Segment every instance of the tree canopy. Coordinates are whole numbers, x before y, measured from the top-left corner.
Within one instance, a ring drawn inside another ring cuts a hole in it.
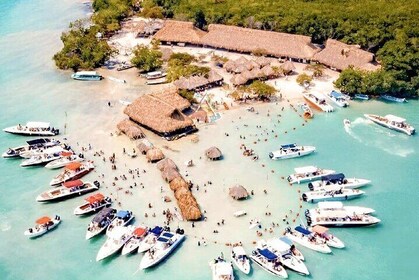
[[[143,71],[147,72],[152,71],[159,69],[162,65],[163,63],[162,58],[161,60],[162,55],[161,51],[155,49],[151,49],[146,46],[142,45],[138,45],[133,51],[134,57],[132,58],[131,63],[140,70]]]

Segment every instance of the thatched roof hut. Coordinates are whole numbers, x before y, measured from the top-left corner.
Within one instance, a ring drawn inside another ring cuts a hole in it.
[[[220,150],[216,147],[215,146],[211,147],[205,151],[205,155],[206,155],[208,159],[213,160],[220,160],[222,158],[222,154]]]
[[[181,174],[176,170],[178,169],[172,168],[166,168],[161,171],[161,175],[164,180],[169,183],[176,178],[181,177]]]
[[[233,198],[237,200],[242,199],[246,199],[249,195],[247,191],[243,186],[239,185],[232,186],[234,187],[229,188],[229,195]]]
[[[231,60],[230,60],[226,62],[223,66],[224,69],[228,72],[233,72],[234,70],[237,66],[235,62]]]
[[[293,72],[296,68],[292,61],[287,60],[287,61],[282,64],[281,67],[283,69],[284,73],[285,73],[289,74]]]
[[[188,116],[191,118],[198,121],[199,122],[203,123],[207,123],[208,121],[208,116],[207,112],[201,109],[199,110],[194,112],[190,115]]]
[[[117,127],[118,129],[119,130],[125,134],[131,139],[133,140],[140,139],[144,138],[145,136],[143,132],[139,126],[135,123],[129,120],[130,119],[126,119],[118,123]]]
[[[264,76],[269,77],[273,77],[275,74],[275,72],[270,65],[265,65],[267,66],[264,66],[261,70]]]
[[[264,75],[264,74],[261,69],[257,68],[253,68],[250,72],[250,73],[252,77],[252,79],[258,79],[263,77]]]
[[[230,80],[232,84],[236,86],[239,85],[243,85],[247,83],[248,79],[242,75],[240,74],[236,74],[238,75],[234,75],[231,79],[232,80]]]
[[[137,145],[137,149],[138,148],[140,153],[144,155],[146,155],[147,151],[151,149],[152,149],[152,147],[151,143],[147,143],[143,141],[141,142]]]
[[[192,22],[179,21],[171,20],[166,20],[163,27],[154,35],[154,38],[159,40],[162,42],[177,43],[181,43],[200,44],[202,37],[207,33],[199,29],[194,26]]]
[[[199,220],[202,218],[202,214],[197,203],[193,203],[190,201],[185,202],[183,201],[178,201],[178,205],[181,211],[183,218],[189,221],[194,221]]]
[[[174,192],[176,200],[181,200],[182,198],[192,196],[192,194],[188,187],[180,187],[174,190],[175,194]]]
[[[156,167],[161,171],[165,170],[163,169],[169,169],[167,168],[178,170],[178,168],[176,164],[169,158],[166,158],[157,163]]]
[[[263,56],[259,56],[261,57],[257,57],[255,61],[257,63],[261,66],[259,67],[263,67],[270,64],[271,60],[271,59],[268,58]]]
[[[343,70],[347,68],[351,65],[362,70],[373,71],[377,70],[381,67],[376,63],[374,61],[374,54],[363,50],[358,46],[352,45],[348,45],[333,39],[328,39],[323,50],[318,53],[314,55],[314,59],[321,63],[338,70]]]
[[[243,56],[239,57],[239,58],[235,60],[235,63],[238,65],[244,64],[248,62],[248,58],[247,60],[244,56]]]
[[[160,149],[156,148],[151,148],[153,149],[148,150],[146,154],[148,161],[153,163],[157,162],[161,160],[165,157],[163,153]]]
[[[208,74],[208,81],[211,83],[215,83],[223,81],[223,77],[216,72],[217,71],[211,70]]]
[[[236,67],[236,68],[233,69],[233,72],[237,74],[240,73],[244,73],[242,72],[248,71],[246,67],[244,66],[246,65],[240,64],[235,63]]]
[[[189,189],[189,184],[182,178],[184,177],[177,177],[170,181],[170,189],[173,191],[175,191],[181,188]]]
[[[167,91],[159,94],[153,94],[143,95],[138,98],[131,104],[126,107],[124,111],[130,118],[132,120],[162,136],[167,137],[183,133],[187,133],[195,131],[196,129],[192,120],[181,112],[191,104],[185,99],[181,97],[174,91]]]
[[[252,62],[254,61],[248,61],[242,64],[248,71],[249,71],[253,69],[254,68],[254,64]],[[256,66],[259,68],[259,65]]]
[[[241,76],[242,76],[248,80],[252,80],[253,78],[253,76],[251,72],[247,70],[243,72],[242,71]]]
[[[270,64],[271,67],[275,67],[279,68],[282,67],[283,64],[278,60],[276,59],[274,60],[272,60]]]

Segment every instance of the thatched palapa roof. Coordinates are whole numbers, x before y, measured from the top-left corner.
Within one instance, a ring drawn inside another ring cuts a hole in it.
[[[137,145],[137,149],[138,148],[140,153],[144,155],[146,155],[147,151],[153,148],[152,144],[148,141],[144,141],[144,140],[142,141]]]
[[[163,153],[160,149],[156,148],[151,148],[153,149],[148,150],[146,154],[148,161],[153,163],[157,162],[161,160],[165,157]]]
[[[247,78],[240,74],[237,74],[233,76],[230,81],[232,82],[232,84],[237,86],[238,85],[242,85],[246,84],[248,80]]]
[[[174,168],[166,168],[161,171],[161,175],[164,180],[169,183],[175,179],[181,177],[180,173]]]
[[[261,68],[262,67],[266,65],[269,65],[271,63],[271,59],[263,56],[259,56],[261,57],[256,58],[255,62],[259,64]]]
[[[203,36],[207,33],[199,29],[194,26],[192,22],[178,21],[170,20],[166,20],[163,27],[154,35],[154,38],[166,42],[183,43],[200,44],[202,36]]]
[[[222,155],[221,151],[216,147],[214,146],[205,151],[205,155],[210,159],[213,160],[217,160],[221,159]]]
[[[219,82],[223,80],[223,77],[216,72],[217,71],[211,70],[208,74],[208,80],[210,83]]]
[[[165,159],[160,161],[156,166],[160,171],[162,171],[168,168],[178,170],[178,168],[176,164],[169,158],[165,158]]]
[[[372,71],[376,70],[380,68],[380,66],[374,63],[374,54],[363,50],[358,46],[352,45],[348,45],[344,43],[332,39],[328,39],[325,45],[325,48],[314,56],[314,59],[321,63],[339,70],[343,70],[347,68],[352,65],[356,68],[364,70]]]
[[[249,195],[247,191],[243,186],[239,185],[232,186],[234,187],[229,188],[229,195],[233,198],[237,200],[242,199],[244,199],[248,197]]]
[[[236,67],[237,67],[236,63],[232,60],[230,60],[226,62],[223,66],[224,69],[228,72],[233,72]]]
[[[289,61],[284,62],[281,66],[281,67],[284,71],[286,73],[291,73],[296,69],[293,63],[294,62],[287,60]]]
[[[139,126],[135,123],[129,120],[130,119],[126,119],[117,124],[117,128],[122,132],[127,135],[130,139],[134,140],[144,138],[145,136],[143,132]]]
[[[175,177],[170,183],[170,189],[173,191],[175,191],[181,188],[184,188],[189,189],[189,184],[181,177]]]

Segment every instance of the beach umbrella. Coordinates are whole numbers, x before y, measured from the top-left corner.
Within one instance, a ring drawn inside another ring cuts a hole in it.
[[[287,60],[287,61],[283,63],[281,67],[282,67],[282,68],[285,72],[286,73],[291,73],[296,69],[292,61]]]
[[[168,168],[178,170],[178,168],[176,164],[169,158],[166,158],[157,163],[156,167],[161,171],[162,171]]]
[[[205,151],[205,155],[206,155],[208,159],[213,160],[220,160],[222,158],[222,154],[220,150],[216,147],[215,146],[211,147]]]
[[[178,190],[176,189],[184,188],[189,189],[189,184],[181,177],[176,177],[171,181],[169,185],[171,190],[174,191]]]
[[[241,185],[236,185],[230,188],[229,189],[229,195],[233,198],[237,200],[244,199],[246,199],[249,195],[246,189]]]
[[[180,173],[175,169],[171,168],[165,168],[161,173],[162,178],[167,182],[169,183],[174,179],[178,177],[181,177]]]
[[[212,70],[208,74],[208,82],[211,83],[219,82],[223,80],[223,77],[217,73],[217,72]]]
[[[274,71],[270,65],[265,65],[267,66],[264,66],[261,70],[264,76],[269,77],[273,76],[275,74]]]
[[[146,154],[146,156],[149,162],[153,163],[157,162],[161,160],[165,157],[163,153],[160,149],[156,148],[151,148],[153,149],[148,150]]]

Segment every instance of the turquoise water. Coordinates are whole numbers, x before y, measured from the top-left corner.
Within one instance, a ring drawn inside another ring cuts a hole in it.
[[[283,112],[275,104],[259,107],[260,115],[243,112],[240,122],[236,115],[228,115],[221,119],[225,128],[210,127],[209,132],[201,131],[203,135],[213,133],[214,139],[223,139],[218,143],[211,144],[235,147],[227,152],[223,166],[236,167],[230,171],[236,177],[244,176],[252,183],[262,177],[269,177],[268,191],[272,194],[266,202],[257,196],[254,200],[263,208],[269,203],[271,212],[285,213],[286,209],[297,206],[296,189],[304,190],[304,186],[289,186],[279,177],[289,175],[294,167],[312,164],[344,172],[347,176],[372,179],[372,185],[365,188],[366,196],[350,203],[374,208],[382,223],[376,227],[332,230],[348,245],[345,250],[333,250],[333,255],[324,255],[302,249],[313,279],[416,279],[415,267],[419,260],[419,246],[418,191],[419,141],[417,135],[411,137],[382,128],[367,122],[362,118],[363,113],[394,114],[407,118],[412,125],[419,129],[418,101],[412,101],[406,104],[393,104],[374,101],[370,102],[352,102],[350,109],[338,110],[331,114],[316,114],[315,118],[303,127],[297,114],[288,108]],[[15,161],[0,159],[0,279],[84,279],[89,278],[100,279],[211,279],[208,261],[222,251],[226,254],[229,250],[218,245],[198,248],[191,239],[187,240],[171,258],[155,269],[134,274],[140,260],[139,256],[114,257],[97,264],[94,259],[103,241],[103,237],[88,242],[84,239],[85,228],[91,218],[75,218],[71,212],[76,202],[70,200],[57,204],[42,205],[33,201],[56,172],[38,168],[22,170]],[[67,0],[61,1],[44,0],[24,1],[10,1],[0,0],[0,128],[30,120],[50,120],[56,123],[64,123],[67,118],[88,114],[89,103],[77,102],[89,94],[93,100],[95,92],[87,86],[81,91],[68,78],[68,74],[55,70],[51,57],[60,47],[59,37],[70,21],[84,16],[87,11],[81,2]],[[275,163],[262,156],[277,147],[278,143],[301,142],[317,146],[317,155]],[[57,230],[43,238],[28,241],[22,233],[38,216],[59,212],[64,221]],[[244,170],[244,163],[238,161],[237,139],[240,134],[246,134],[247,138],[242,142],[255,149],[262,159],[256,164],[266,164],[265,169]],[[0,151],[23,143],[21,137],[0,133]],[[250,278],[235,272],[239,279],[274,279],[259,268],[255,267]],[[265,136],[248,136],[260,132],[257,123],[269,131],[273,129],[280,137],[275,142],[272,134]],[[345,117],[353,122],[352,128],[346,132],[341,123]],[[290,271],[290,279],[304,278]],[[232,228],[231,234],[240,237],[242,233]],[[276,121],[275,114],[282,114],[280,125]],[[226,130],[232,135],[228,138],[222,138]],[[263,140],[256,145],[251,144],[259,138]],[[266,117],[269,109],[272,121]],[[267,171],[272,169],[276,171],[274,175]],[[265,144],[263,138],[269,138]]]

